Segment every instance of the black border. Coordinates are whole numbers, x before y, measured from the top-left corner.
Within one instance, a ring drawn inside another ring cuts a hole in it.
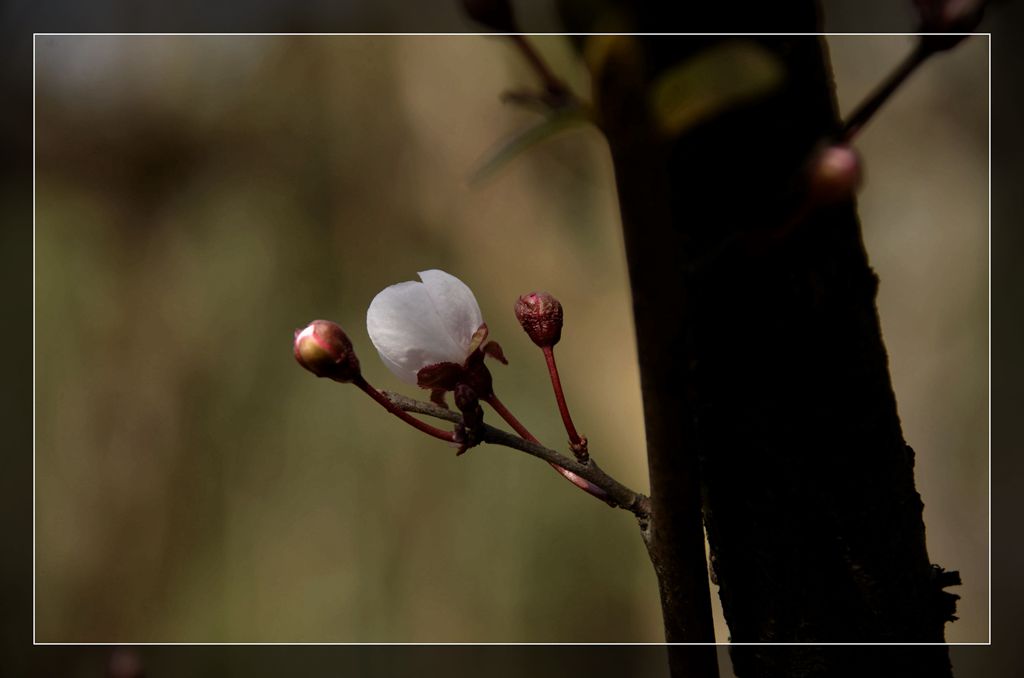
[[[62,0],[46,3],[10,2],[0,4],[0,18],[8,53],[0,67],[4,106],[0,106],[0,136],[5,150],[0,165],[0,204],[4,209],[3,252],[9,257],[0,274],[5,293],[0,412],[5,415],[4,473],[0,475],[0,521],[4,526],[6,547],[0,560],[0,610],[0,654],[5,675],[103,675],[111,653],[109,647],[32,646],[32,370],[32,61],[34,32],[476,32],[452,1],[419,2],[413,9],[397,0],[380,3],[328,3],[315,0],[263,0],[242,6],[188,0],[172,4],[151,0],[78,3]],[[992,646],[950,648],[957,677],[1013,675],[1016,667],[1024,666],[1024,646],[1017,637],[1024,624],[1024,587],[1016,582],[1024,553],[1016,518],[1023,510],[1018,482],[1024,475],[1024,439],[1019,411],[1024,389],[1020,349],[1024,344],[1024,232],[1019,226],[1024,216],[1024,193],[1021,189],[1024,137],[1019,120],[1024,104],[1020,73],[1024,72],[1024,54],[1009,26],[1024,25],[1021,3],[992,3],[980,30],[992,32],[992,282],[991,311],[992,409]],[[151,675],[399,675],[403,674],[538,675],[667,675],[666,649],[658,646],[418,646],[161,646],[137,648]],[[848,0],[824,1],[825,30],[832,32],[906,32],[914,29],[907,8],[890,9],[884,0],[859,3]],[[527,30],[553,30],[552,13],[535,0],[522,3],[528,17],[540,17]],[[694,30],[680,25],[665,30]]]

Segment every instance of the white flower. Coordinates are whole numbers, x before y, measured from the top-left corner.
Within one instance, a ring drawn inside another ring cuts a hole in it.
[[[385,288],[372,301],[367,312],[367,331],[383,362],[401,381],[417,384],[417,373],[426,366],[445,362],[462,365],[487,335],[479,306],[472,292],[462,281],[443,271],[434,269],[417,273],[423,282],[404,282]]]

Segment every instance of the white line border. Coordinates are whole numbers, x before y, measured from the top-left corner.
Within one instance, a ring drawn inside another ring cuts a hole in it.
[[[36,599],[37,583],[36,578],[37,560],[36,537],[37,531],[36,518],[37,488],[36,471],[36,401],[36,294],[37,264],[36,241],[36,180],[37,176],[36,165],[36,79],[37,75],[36,54],[36,33],[33,37],[32,72],[32,340],[32,497],[32,633],[33,645],[37,644],[36,629]]]
[[[133,32],[115,33],[93,32],[33,32],[32,56],[32,358],[32,537],[32,634],[33,646],[355,646],[693,646],[944,646],[948,647],[991,646],[992,642],[992,397],[991,393],[992,217],[992,33],[852,32],[784,32],[758,33],[713,32],[603,33],[508,33],[492,32],[484,33],[372,32],[368,33],[338,32],[307,33],[283,32],[230,33],[222,32]],[[988,108],[987,199],[987,325],[988,403],[987,407],[988,479],[987,547],[988,553],[988,640],[983,642],[909,643],[884,642],[880,643],[846,642],[797,643],[788,642],[770,643],[731,642],[697,643],[615,642],[606,643],[506,642],[484,643],[450,642],[195,642],[43,642],[37,641],[36,604],[37,581],[36,524],[36,287],[37,264],[36,255],[36,119],[37,37],[264,37],[289,36],[325,37],[361,36],[491,37],[508,35],[539,36],[720,36],[758,37],[767,36],[791,37],[806,36],[829,37],[851,37],[944,35],[987,38],[987,104]]]

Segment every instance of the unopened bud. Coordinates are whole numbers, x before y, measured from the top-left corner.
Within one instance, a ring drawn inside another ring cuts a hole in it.
[[[967,35],[936,35],[954,33],[970,33],[976,29],[981,20],[985,4],[984,0],[914,0],[920,19],[920,27],[923,45],[932,52],[951,49],[964,39]]]
[[[544,348],[553,347],[560,339],[563,322],[563,310],[559,301],[551,295],[545,292],[533,292],[519,297],[515,305],[515,315],[520,324],[533,342],[538,346]]]
[[[512,33],[519,32],[516,23],[510,1],[506,0],[461,0],[464,9],[471,19],[499,33]]]
[[[349,339],[340,326],[328,320],[315,320],[301,330],[296,330],[294,336],[294,355],[299,364],[317,376],[344,383],[350,382],[360,376],[359,362]]]
[[[809,170],[808,189],[810,197],[818,204],[832,204],[847,200],[853,196],[862,181],[862,168],[858,153],[851,147],[844,145],[833,145],[824,149],[815,157]]]

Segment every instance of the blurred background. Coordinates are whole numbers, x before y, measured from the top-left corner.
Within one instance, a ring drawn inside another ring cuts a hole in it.
[[[365,332],[365,309],[375,293],[426,268],[443,268],[470,284],[511,365],[493,367],[497,393],[540,439],[559,448],[564,438],[541,356],[516,325],[511,306],[520,293],[544,288],[562,299],[567,322],[557,354],[573,416],[602,467],[633,488],[647,491],[642,414],[627,279],[610,162],[600,134],[579,128],[536,147],[478,186],[466,181],[482,155],[535,117],[499,103],[502,90],[532,82],[531,74],[503,40],[476,36],[36,36],[36,508],[36,640],[44,642],[662,642],[657,585],[632,518],[574,490],[541,462],[501,447],[481,447],[456,460],[449,448],[400,424],[355,389],[309,376],[291,357],[292,330],[317,317],[334,319],[349,331],[371,384],[411,394],[378,361]],[[988,153],[988,43],[981,36],[924,67],[866,130],[859,142],[868,177],[859,202],[866,246],[881,280],[879,308],[906,440],[915,448],[931,561],[962,572],[958,621],[946,628],[951,643],[988,640]],[[849,111],[911,46],[908,36],[829,37],[841,111]],[[587,91],[586,74],[564,38],[546,36],[535,43],[578,91]],[[719,639],[729,635],[717,607]]]

